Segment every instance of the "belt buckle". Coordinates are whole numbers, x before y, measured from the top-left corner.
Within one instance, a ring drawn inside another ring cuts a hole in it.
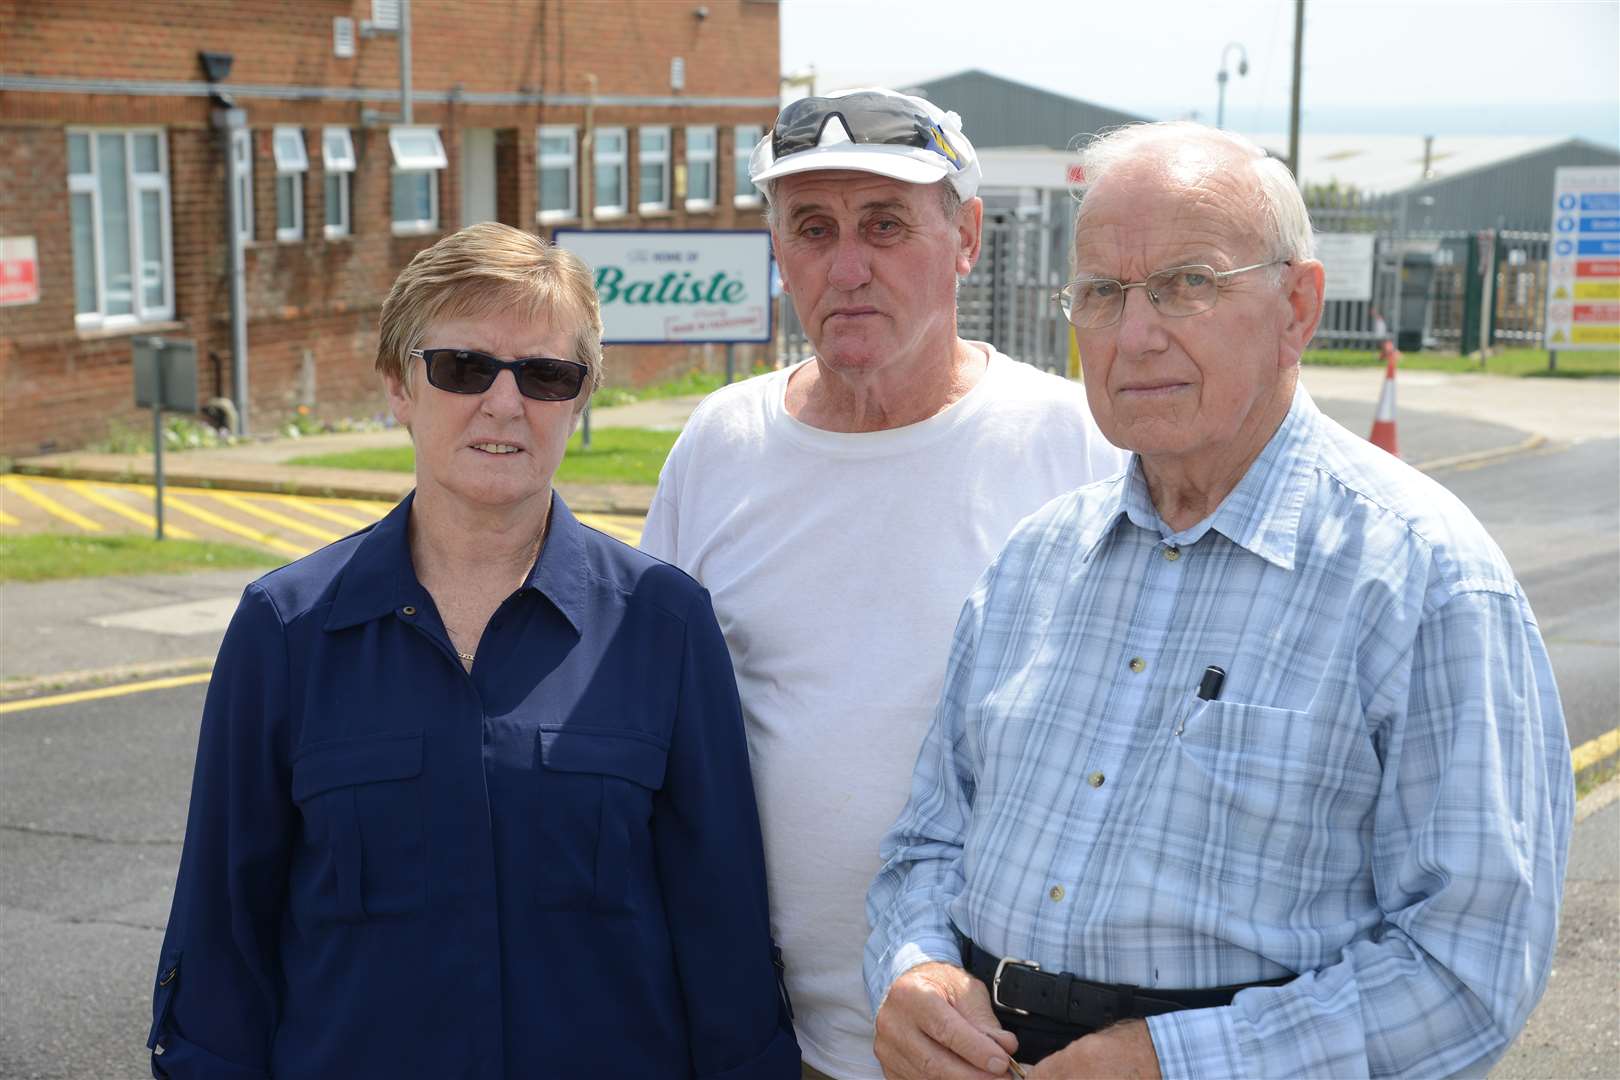
[[[993,976],[991,988],[992,1001],[995,1006],[1025,1016],[1031,1015],[1028,1010],[1006,1004],[1001,1001],[999,995],[999,990],[1005,969],[1010,965],[1027,968],[1034,971],[1041,971],[1040,965],[1035,962],[1007,957],[1003,957],[998,961]]]

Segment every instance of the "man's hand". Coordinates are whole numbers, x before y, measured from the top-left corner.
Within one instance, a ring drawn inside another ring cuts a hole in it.
[[[1157,1080],[1162,1075],[1147,1024],[1144,1020],[1128,1020],[1116,1024],[1075,1041],[1062,1050],[1042,1060],[1029,1074],[1030,1080],[1088,1080],[1092,1078],[1111,1080]]]
[[[985,985],[957,966],[933,961],[910,969],[894,981],[876,1017],[875,1052],[889,1080],[984,1080],[1005,1075],[1018,1040],[998,1025]]]

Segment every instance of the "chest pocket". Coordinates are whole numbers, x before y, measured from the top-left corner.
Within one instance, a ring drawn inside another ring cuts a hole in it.
[[[635,909],[654,883],[650,826],[654,793],[662,787],[668,747],[651,736],[631,729],[573,728],[543,729],[538,733],[535,837],[550,869],[537,878],[535,902],[541,908],[626,912]]]
[[[422,784],[423,736],[419,733],[336,740],[309,747],[293,762],[292,795],[304,818],[306,847],[302,855],[303,869],[292,884],[294,902],[317,916],[350,923],[420,910],[425,903],[424,814]]]
[[[1170,844],[1171,851],[1232,902],[1261,908],[1289,891],[1266,887],[1268,883],[1307,867],[1327,890],[1342,882],[1346,888],[1365,876],[1365,846],[1352,839],[1368,831],[1381,773],[1361,719],[1223,701],[1193,702],[1176,740],[1179,752],[1175,773],[1177,800],[1191,829],[1183,844]]]

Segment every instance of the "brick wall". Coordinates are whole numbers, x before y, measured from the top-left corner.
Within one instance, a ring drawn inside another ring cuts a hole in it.
[[[301,92],[266,97],[238,90],[254,142],[254,228],[245,253],[251,426],[269,431],[301,404],[327,417],[376,414],[383,402],[372,372],[378,308],[399,269],[420,250],[461,224],[461,133],[474,127],[496,131],[496,217],[546,236],[562,222],[537,223],[537,128],[542,124],[586,126],[585,105],[491,104],[454,96],[448,103],[415,103],[415,123],[439,127],[450,167],[438,175],[439,230],[423,236],[394,236],[391,224],[391,161],[387,124],[363,125],[361,109],[396,110],[399,55],[394,34],[358,39],[355,59],[333,57],[333,17],[370,18],[370,0],[129,0],[112,7],[101,0],[55,0],[48,4],[0,2],[7,75],[179,84],[204,89],[198,50],[230,51],[235,63],[224,88],[298,87]],[[226,157],[205,95],[0,91],[0,233],[35,237],[40,259],[41,302],[0,309],[0,453],[15,455],[94,442],[112,422],[145,423],[132,405],[131,336],[156,332],[197,342],[200,396],[230,395],[231,337],[226,238]],[[594,125],[627,127],[630,215],[600,224],[621,228],[754,228],[762,225],[758,210],[732,206],[733,125],[769,125],[772,106],[683,104],[683,97],[775,98],[778,74],[778,5],[760,0],[708,0],[703,20],[690,4],[648,0],[585,4],[563,0],[435,0],[413,5],[413,77],[417,93],[586,95],[595,75]],[[169,187],[174,320],[108,329],[76,326],[66,127],[156,126],[164,132]],[[689,213],[677,197],[669,210],[646,218],[637,213],[636,126],[669,125],[672,166],[684,162],[684,129],[697,123],[718,128],[715,208]],[[293,242],[276,240],[276,174],[270,140],[276,124],[300,126],[310,164],[302,185],[303,237]],[[606,373],[610,384],[635,385],[723,362],[723,347],[635,347],[610,349]],[[346,125],[354,138],[358,168],[351,176],[352,236],[326,239],[321,127]],[[685,60],[685,90],[670,89],[671,59]],[[615,103],[628,95],[676,99],[661,105]],[[738,370],[750,367],[763,350],[739,347]],[[577,172],[582,189],[592,181],[583,153]],[[377,91],[379,100],[353,101],[354,91]]]

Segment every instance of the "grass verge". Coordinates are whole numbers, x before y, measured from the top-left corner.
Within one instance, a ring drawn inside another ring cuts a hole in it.
[[[1549,355],[1546,349],[1515,348],[1496,351],[1483,361],[1453,354],[1422,352],[1404,353],[1400,362],[1400,370],[1425,370],[1458,373],[1476,372],[1523,377],[1556,377],[1579,378],[1607,375],[1620,375],[1620,350],[1560,351],[1557,370],[1549,370]],[[1330,350],[1306,350],[1302,363],[1325,366],[1380,367],[1384,364],[1375,350]]]
[[[160,542],[148,537],[126,535],[99,537],[42,533],[0,537],[0,581],[26,582],[99,576],[174,573],[211,569],[277,567],[287,561],[265,552],[229,544],[168,539]]]
[[[592,396],[593,407],[608,407],[646,400],[707,394],[725,385],[725,374],[708,372],[694,369],[677,378],[639,388],[602,387]],[[738,381],[771,370],[763,365],[756,365],[752,371],[739,370],[734,378]]]
[[[571,438],[555,478],[560,483],[610,483],[653,486],[678,432],[638,428],[601,428],[593,430],[590,450],[583,449],[579,432]],[[414,468],[414,452],[409,446],[295,458],[290,464],[377,471],[411,472]]]

